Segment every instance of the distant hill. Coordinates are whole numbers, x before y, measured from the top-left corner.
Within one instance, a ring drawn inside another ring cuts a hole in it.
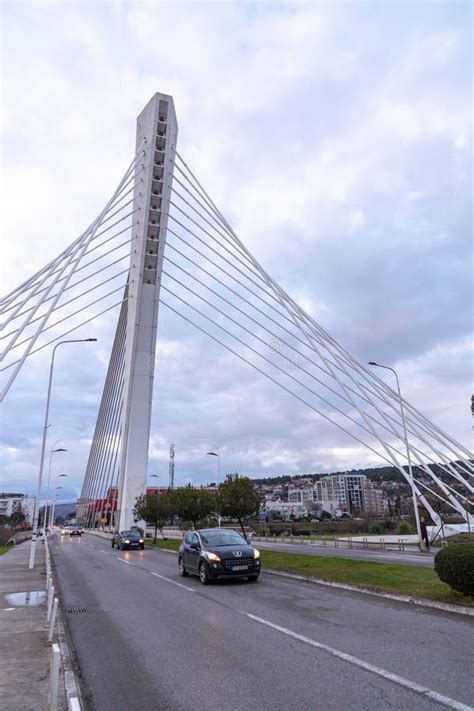
[[[55,511],[55,518],[60,517],[64,518],[71,514],[75,514],[76,510],[76,502],[71,502],[73,503],[68,503],[56,504]]]
[[[389,481],[398,482],[406,481],[400,471],[394,467],[386,466],[384,467],[359,469],[357,470],[346,470],[350,473],[357,473],[366,475],[368,479],[376,483],[389,482]],[[325,476],[345,473],[345,471],[339,472],[315,473],[307,473],[291,475],[282,475],[282,476],[251,478],[255,483],[260,484],[278,485],[285,484],[294,479],[299,479],[304,478],[316,481]],[[435,474],[441,479],[445,479],[450,477],[438,465],[434,464],[432,468]],[[414,475],[418,474],[423,476],[423,470],[417,466],[413,466]],[[452,462],[453,466],[459,462]],[[405,467],[406,472],[409,469]]]
[[[65,518],[71,514],[75,514],[76,510],[76,502],[69,503],[57,503],[55,507],[54,513],[55,521],[57,517],[61,518]],[[44,506],[42,506],[40,510],[44,513]]]

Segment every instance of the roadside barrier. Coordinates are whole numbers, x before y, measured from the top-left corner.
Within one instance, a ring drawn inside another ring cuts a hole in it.
[[[47,622],[49,623],[51,619],[52,613],[54,594],[54,585],[50,584],[50,586],[48,592],[47,613]]]
[[[58,606],[58,598],[56,597],[55,596],[53,604],[50,624],[48,638],[48,642],[52,642],[54,634],[54,629],[56,621],[56,618]]]
[[[48,700],[47,711],[57,711],[59,677],[60,663],[60,649],[58,643],[53,643],[51,650],[50,677],[50,687]]]
[[[363,536],[355,538],[352,536],[342,537],[334,539],[323,538],[318,540],[303,538],[283,536],[278,537],[275,533],[270,537],[266,537],[254,536],[254,543],[261,541],[271,541],[279,543],[288,543],[315,547],[320,546],[327,547],[356,549],[361,547],[368,550],[373,547],[383,551],[393,552],[397,550],[401,552],[405,552],[410,549],[410,543],[407,539],[391,535],[388,541],[385,536],[378,537],[374,536]],[[441,541],[442,545],[447,545],[446,541]]]

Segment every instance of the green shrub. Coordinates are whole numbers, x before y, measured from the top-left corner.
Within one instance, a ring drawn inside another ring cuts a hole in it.
[[[397,534],[402,535],[407,535],[412,533],[412,529],[409,523],[405,522],[402,522],[398,525],[397,530]]]
[[[435,570],[441,580],[446,583],[453,589],[465,595],[474,595],[474,544],[468,543],[454,543],[443,548],[435,555]]]
[[[383,532],[382,527],[378,524],[372,524],[374,525],[370,526],[369,531],[370,534],[382,534]]]

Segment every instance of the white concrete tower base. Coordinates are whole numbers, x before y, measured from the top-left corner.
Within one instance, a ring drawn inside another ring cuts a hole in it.
[[[172,97],[156,93],[139,116],[137,122],[137,150],[144,139],[143,160],[138,166],[134,197],[134,211],[138,221],[133,228],[130,266],[125,358],[124,393],[122,416],[122,445],[119,477],[118,530],[125,530],[134,524],[133,510],[136,498],[146,491],[150,426],[152,403],[159,298],[168,211],[178,127]]]

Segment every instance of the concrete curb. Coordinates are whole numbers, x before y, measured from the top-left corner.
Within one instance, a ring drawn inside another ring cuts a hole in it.
[[[416,605],[422,607],[426,607],[452,613],[465,615],[474,617],[474,608],[469,608],[446,603],[438,602],[420,598],[377,591],[371,589],[348,584],[334,582],[316,578],[294,574],[267,568],[263,568],[261,572],[290,579],[302,581],[334,588],[357,592],[383,598]],[[147,547],[156,551],[177,555],[176,551],[158,548],[153,546]]]
[[[68,638],[65,627],[62,612],[58,616],[57,628],[58,626],[58,640],[61,656],[61,663],[63,668],[65,692],[67,701],[68,711],[83,711],[84,707],[80,690],[73,668],[72,658],[70,652]]]
[[[64,621],[63,611],[60,604],[58,609],[56,625],[58,642],[61,656],[61,667],[63,671],[63,678],[68,711],[84,711],[85,707],[82,696],[81,688],[75,673],[69,640]],[[60,601],[60,590],[53,565],[51,568],[54,578],[56,595]],[[54,560],[53,556],[50,557]]]

